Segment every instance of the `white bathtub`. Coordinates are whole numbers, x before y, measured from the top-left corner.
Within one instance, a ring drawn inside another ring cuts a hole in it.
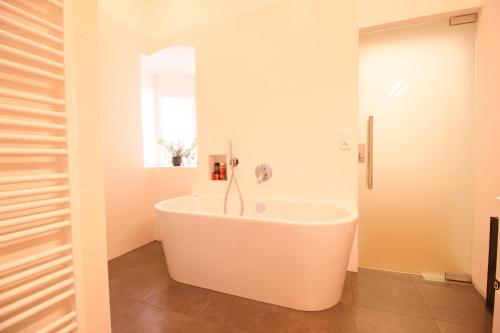
[[[223,215],[223,197],[208,195],[193,195],[162,201],[155,205],[162,242],[170,275],[176,281],[242,297],[300,310],[312,311],[323,310],[334,305],[340,300],[355,230],[357,211],[355,204],[327,202],[245,199],[245,216]],[[230,200],[232,211],[237,211],[238,200]],[[265,207],[265,211],[259,213],[257,208]]]

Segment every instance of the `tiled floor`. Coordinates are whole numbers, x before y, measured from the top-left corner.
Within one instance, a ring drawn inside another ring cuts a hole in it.
[[[154,242],[111,261],[109,267],[112,325],[114,333],[138,332],[142,333],[167,332],[304,332],[413,333],[460,333],[491,332],[491,318],[484,309],[483,300],[471,286],[428,282],[417,276],[362,269],[358,274],[348,273],[341,302],[334,307],[320,312],[302,312],[258,302],[182,284],[171,280],[168,275],[160,242]]]

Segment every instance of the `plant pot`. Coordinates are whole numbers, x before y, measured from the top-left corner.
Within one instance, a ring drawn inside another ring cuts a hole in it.
[[[182,156],[172,156],[172,162],[173,166],[177,166],[175,167],[181,166],[182,162]]]

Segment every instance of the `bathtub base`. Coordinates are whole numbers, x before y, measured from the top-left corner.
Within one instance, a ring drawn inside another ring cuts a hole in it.
[[[213,217],[195,218],[183,214],[167,213],[162,218],[160,226],[162,230],[162,242],[170,275],[176,281],[220,292],[303,311],[317,311],[329,308],[338,303],[341,297],[355,228],[354,223],[317,228],[297,225],[284,226],[277,224],[256,222],[223,220]]]

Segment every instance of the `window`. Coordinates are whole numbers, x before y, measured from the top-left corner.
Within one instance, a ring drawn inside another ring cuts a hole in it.
[[[192,166],[197,164],[197,152],[196,145],[197,141],[196,118],[195,102],[194,97],[183,97],[161,96],[158,98],[157,129],[158,141],[164,143],[157,151],[158,154],[157,159],[160,165],[172,165],[172,152],[164,146],[170,145],[175,148],[181,147],[190,155],[183,157],[183,166]]]
[[[144,167],[159,167],[182,166],[186,167],[197,166],[197,136],[195,90],[195,56],[193,47],[185,46],[177,46],[164,49],[147,56],[141,54],[141,98],[142,118]]]

